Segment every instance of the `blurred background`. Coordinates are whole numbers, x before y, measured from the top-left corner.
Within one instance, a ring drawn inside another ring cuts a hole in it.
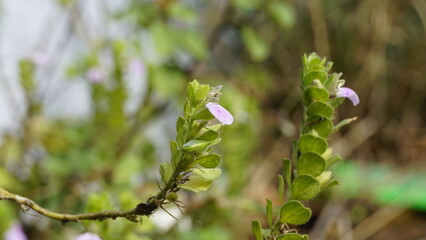
[[[302,55],[314,51],[334,62],[334,71],[342,72],[347,86],[358,92],[361,102],[356,108],[347,100],[338,111],[338,119],[359,116],[357,120],[332,137],[332,147],[346,159],[334,169],[341,185],[324,193],[308,204],[313,208],[314,216],[300,231],[311,234],[311,239],[376,240],[426,240],[426,0],[308,0],[304,1],[288,0],[123,0],[1,0],[0,8],[0,186],[32,199],[50,210],[71,213],[107,210],[130,209],[157,191],[158,161],[169,161],[169,141],[175,138],[175,121],[182,111],[187,83],[193,79],[213,85],[223,85],[221,104],[231,111],[237,121],[222,132],[222,141],[216,149],[223,155],[223,175],[208,192],[197,194],[181,192],[180,198],[186,206],[182,216],[174,206],[166,207],[181,220],[177,221],[160,210],[139,225],[123,219],[92,222],[61,224],[30,211],[24,212],[12,203],[0,201],[0,239],[13,224],[22,224],[28,239],[70,239],[87,230],[98,233],[104,239],[168,239],[211,240],[251,239],[251,220],[256,218],[265,223],[265,198],[271,199],[278,206],[277,175],[282,173],[282,158],[290,156],[291,141],[297,137],[302,110],[299,76]]]

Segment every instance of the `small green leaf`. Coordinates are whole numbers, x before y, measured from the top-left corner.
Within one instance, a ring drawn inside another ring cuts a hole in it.
[[[283,29],[288,30],[292,28],[295,24],[296,20],[296,15],[294,7],[286,2],[276,1],[274,1],[269,3],[268,7],[268,11],[269,13],[274,19]]]
[[[303,154],[302,154],[297,161],[297,171],[299,175],[307,174],[315,177],[320,175],[325,169],[326,165],[326,161],[317,153],[313,152],[307,152]]]
[[[329,136],[333,130],[333,125],[332,121],[326,118],[322,118],[324,119],[320,119],[313,123],[305,125],[305,127],[304,131],[307,132],[314,130],[318,133],[318,135],[325,138]]]
[[[211,141],[201,140],[195,139],[188,142],[183,145],[183,150],[184,150],[190,153],[199,153],[203,152],[211,145]]]
[[[265,60],[269,55],[270,50],[269,45],[260,37],[263,35],[258,34],[258,31],[256,31],[251,27],[247,27],[247,26],[242,29],[242,37],[245,44],[252,59],[259,62]]]
[[[339,154],[335,154],[337,155],[334,155],[330,158],[326,160],[326,169],[327,169],[336,163],[342,161],[343,159]]]
[[[214,117],[211,113],[207,108],[203,108],[203,110],[202,110],[195,115],[194,118],[196,120],[202,119],[205,120],[209,120],[214,119]]]
[[[332,106],[327,103],[323,102],[314,102],[309,105],[307,110],[308,116],[316,115],[321,117],[329,119],[333,116],[334,112],[334,110]]]
[[[192,105],[195,105],[197,103],[195,99],[195,94],[198,88],[199,84],[196,80],[194,80],[188,85],[187,92],[187,98]]]
[[[329,94],[327,90],[323,88],[313,87],[315,86],[311,86],[304,89],[303,95],[304,99],[307,104],[311,104],[313,101],[317,101],[324,102],[328,100],[329,96]]]
[[[305,223],[310,219],[311,215],[311,211],[310,209],[303,206],[301,202],[294,200],[292,200],[283,205],[281,209],[280,214],[280,222],[282,223],[286,223],[296,225],[300,225]]]
[[[173,172],[173,166],[168,162],[164,162],[160,163],[160,174],[163,182],[166,183],[169,181],[172,176]]]
[[[304,76],[303,80],[303,84],[304,86],[308,86],[316,79],[320,80],[321,83],[324,83],[327,77],[327,75],[326,71],[322,70],[311,70]]]
[[[328,146],[327,142],[324,138],[320,137],[313,136],[312,134],[305,134],[300,138],[299,143],[299,149],[301,153],[310,152],[315,152],[319,154],[321,154],[327,150]]]
[[[192,106],[189,100],[190,99],[186,99],[184,107],[184,111],[185,117],[188,117],[193,114],[191,110],[192,110]]]
[[[283,163],[283,172],[286,183],[287,182],[289,189],[291,189],[291,160],[287,158],[284,158]]]
[[[320,191],[320,183],[313,177],[309,175],[298,175],[293,182],[291,190],[292,192],[292,199],[299,200],[308,200],[314,198]]]
[[[193,192],[198,193],[202,191],[205,191],[209,189],[212,183],[212,181],[199,176],[195,176],[197,175],[190,177],[190,180],[184,183],[179,185],[178,187],[182,189],[188,190]]]
[[[357,117],[353,117],[353,118],[344,119],[334,126],[333,131],[334,132],[338,131],[340,128],[344,126],[349,124],[357,119]]]
[[[279,236],[277,239],[278,240],[309,240],[308,235],[302,235],[295,233],[287,233],[287,234]]]
[[[205,84],[201,85],[200,86],[195,93],[195,94],[194,98],[196,102],[200,102],[201,101],[207,97],[210,91],[210,86],[208,85],[203,85]]]
[[[202,60],[206,58],[208,51],[207,52],[208,47],[205,40],[203,38],[202,34],[198,31],[183,31],[175,34],[182,48],[191,54],[194,58],[198,60]]]
[[[321,190],[326,190],[332,187],[340,184],[338,180],[334,179],[330,181],[324,185],[323,185]]]
[[[172,156],[175,155],[178,149],[178,144],[174,141],[170,141],[170,147]]]
[[[195,168],[194,170],[193,168],[193,173],[199,176],[204,178],[204,179],[212,181],[220,177],[221,173],[221,169],[217,168],[210,169],[204,168]]]
[[[195,161],[200,165],[206,168],[213,168],[217,167],[220,163],[221,159],[221,156],[217,154],[213,153],[212,154],[206,155],[202,157],[196,159]]]
[[[213,141],[217,139],[219,134],[218,133],[217,131],[209,130],[205,132],[200,136],[196,138],[200,140]]]
[[[285,198],[285,194],[284,189],[285,191],[285,186],[284,179],[282,175],[278,175],[279,191],[279,196],[280,202],[283,202]]]
[[[252,231],[254,235],[256,240],[263,240],[261,224],[260,223],[258,220],[253,220],[252,223]]]
[[[273,205],[271,200],[267,199],[266,198],[267,203],[266,208],[267,218],[269,226],[272,226],[273,222]]]

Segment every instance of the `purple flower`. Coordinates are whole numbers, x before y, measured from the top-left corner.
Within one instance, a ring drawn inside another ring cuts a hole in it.
[[[212,115],[220,122],[226,125],[229,125],[233,123],[234,119],[230,112],[228,111],[220,105],[216,103],[210,102],[206,104],[206,106]]]
[[[30,59],[34,64],[38,66],[42,66],[46,65],[49,61],[49,57],[48,56],[45,52],[39,50],[35,50],[30,56]]]
[[[5,233],[4,238],[6,240],[27,240],[27,238],[24,232],[23,231],[22,225],[17,223],[17,224],[12,225]]]
[[[140,75],[145,72],[145,66],[143,62],[141,60],[137,59],[132,59],[134,60],[131,60],[128,66],[128,68],[129,72]]]
[[[76,240],[102,240],[98,235],[93,233],[87,232],[83,234],[81,234],[74,239]]]
[[[94,67],[90,68],[87,74],[87,78],[93,83],[100,83],[104,80],[105,76],[103,71],[98,67]]]
[[[355,91],[349,88],[344,87],[340,87],[337,92],[336,95],[336,97],[343,97],[347,98],[352,101],[352,102],[354,106],[359,104],[359,98]]]

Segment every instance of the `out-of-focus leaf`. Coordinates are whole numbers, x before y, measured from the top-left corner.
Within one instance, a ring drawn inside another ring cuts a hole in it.
[[[274,19],[283,29],[288,30],[292,28],[295,25],[296,21],[296,14],[295,10],[293,6],[286,2],[280,1],[273,1],[268,4],[268,12]]]
[[[269,56],[270,50],[269,45],[263,40],[261,35],[258,34],[253,28],[249,26],[245,26],[242,30],[242,34],[243,40],[245,44],[252,59],[259,62],[264,60]]]

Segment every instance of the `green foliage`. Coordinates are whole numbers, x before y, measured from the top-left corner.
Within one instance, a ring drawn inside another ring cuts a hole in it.
[[[298,174],[302,175],[304,174],[308,174],[314,176],[314,177],[319,175],[324,171],[326,166],[326,162],[318,153],[312,152],[305,152],[307,153],[303,153],[298,159],[297,162],[297,166]]]
[[[344,120],[334,127],[332,122],[334,118],[335,108],[342,102],[336,102],[334,96],[341,86],[343,85],[344,81],[339,79],[341,74],[328,73],[331,69],[332,63],[320,58],[314,53],[302,57],[302,78],[301,85],[303,94],[304,110],[301,134],[298,140],[292,141],[292,155],[291,159],[284,159],[283,164],[283,171],[284,177],[278,175],[279,181],[279,191],[280,199],[284,199],[284,178],[289,186],[290,194],[287,202],[284,202],[280,210],[279,219],[274,222],[272,221],[273,211],[271,202],[267,199],[267,217],[270,228],[268,231],[268,239],[293,240],[299,240],[308,239],[308,235],[302,235],[288,230],[283,234],[278,230],[289,227],[285,224],[300,225],[305,224],[311,216],[311,210],[303,206],[300,201],[305,200],[310,200],[316,197],[321,191],[338,184],[338,180],[332,179],[332,172],[326,169],[342,159],[338,154],[333,155],[333,149],[328,147],[327,138],[334,132],[342,126],[348,124],[352,120]],[[292,160],[296,165],[294,173],[294,178],[292,178],[291,164]],[[255,234],[258,230],[252,229]]]
[[[320,183],[313,177],[309,175],[298,175],[294,180],[291,187],[292,199],[301,200],[308,200],[315,197],[320,191]]]
[[[242,37],[247,47],[251,57],[254,61],[259,61],[259,62],[264,60],[269,56],[269,52],[270,50],[268,45],[262,38],[262,36],[257,33],[253,28],[249,27],[245,27],[242,31]]]
[[[302,235],[295,233],[288,233],[286,234],[281,236],[276,239],[279,240],[307,240],[309,239],[307,235]]]
[[[324,138],[312,135],[313,134],[305,134],[300,138],[299,143],[299,148],[301,153],[313,152],[316,153],[321,154],[327,150],[328,146],[327,142]]]
[[[301,225],[305,223],[310,219],[311,215],[312,214],[310,209],[303,206],[299,201],[298,201],[293,200],[289,201],[283,205],[280,211],[280,222],[282,223],[286,223],[296,225]]]
[[[260,222],[256,220],[253,220],[252,223],[252,230],[254,234],[256,240],[263,240],[262,230]]]

